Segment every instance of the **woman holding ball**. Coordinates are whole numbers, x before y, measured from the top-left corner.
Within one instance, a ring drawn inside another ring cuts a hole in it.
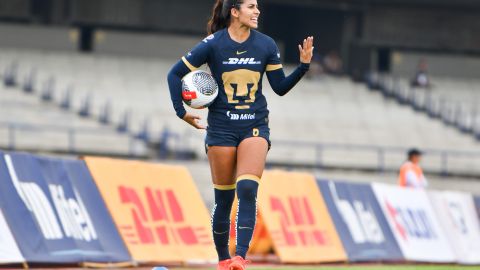
[[[207,133],[205,141],[214,187],[215,205],[212,211],[212,233],[219,259],[218,270],[244,270],[247,263],[246,256],[255,226],[257,208],[256,201],[259,182],[265,167],[266,157],[270,146],[267,103],[262,91],[262,79],[265,72],[273,91],[282,97],[290,91],[308,70],[313,54],[313,37],[307,37],[299,46],[300,64],[289,76],[285,76],[281,62],[278,47],[273,39],[257,31],[260,12],[256,0],[216,0],[208,27],[209,36],[197,45],[177,63],[172,68],[168,76],[171,97],[177,116],[197,129],[206,129]],[[219,87],[218,98],[209,106],[208,121],[208,128],[202,125],[198,116],[185,111],[182,101],[182,77],[207,63]],[[236,226],[236,255],[231,259],[228,247],[231,210],[236,191],[238,199]]]

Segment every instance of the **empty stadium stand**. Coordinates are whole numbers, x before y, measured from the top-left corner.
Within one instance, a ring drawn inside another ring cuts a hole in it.
[[[40,93],[31,93],[21,90],[22,78],[26,77],[31,67],[36,67],[33,62],[28,62],[29,66],[23,66],[22,57],[17,57],[7,50],[2,50],[1,54],[2,64],[13,62],[3,61],[11,56],[17,60],[19,73],[14,77],[19,80],[19,84],[10,86],[0,85],[0,147],[4,149],[31,151],[39,151],[78,154],[107,154],[111,155],[144,157],[148,154],[145,143],[127,134],[120,133],[111,127],[103,125],[99,122],[83,118],[73,112],[64,110],[51,104],[46,100],[42,99]],[[41,91],[51,79],[47,78],[42,81],[43,77],[39,77],[38,83],[33,86],[34,90]],[[11,64],[2,66],[3,73],[2,77],[3,81],[8,74],[7,70],[11,69]],[[26,54],[25,57],[34,59],[35,54]],[[46,73],[39,72],[39,76],[53,76]],[[39,70],[45,70],[39,65]]]
[[[269,102],[273,147],[269,156],[269,161],[276,164],[287,164],[326,167],[368,168],[382,170],[395,170],[404,159],[406,149],[416,146],[426,150],[428,157],[425,161],[425,169],[438,173],[459,173],[480,174],[480,163],[479,144],[474,137],[459,132],[455,129],[407,107],[399,105],[394,99],[386,99],[380,92],[370,91],[364,84],[353,83],[350,79],[324,76],[317,80],[302,80],[296,88],[285,97],[278,97],[271,90],[267,80],[264,81],[264,92]],[[144,139],[153,145],[180,152],[193,152],[196,156],[204,157],[203,132],[192,129],[176,117],[172,108],[166,81],[166,74],[175,60],[168,60],[100,54],[83,54],[55,51],[16,49],[1,49],[2,69],[7,70],[16,64],[18,87],[23,88],[30,82],[37,96],[51,96],[51,103],[59,107],[69,103],[69,111],[108,124],[110,129],[125,131],[135,137]],[[443,88],[460,88],[463,82],[452,81]],[[194,111],[205,118],[206,110]],[[464,87],[464,95],[468,96],[468,87]]]
[[[416,111],[423,112],[431,118],[440,120],[447,126],[451,126],[464,133],[469,134],[480,141],[480,115],[478,110],[480,81],[476,79],[454,79],[446,77],[433,78],[434,83],[429,88],[424,88],[412,87],[408,79],[395,77],[388,74],[370,74],[367,79],[370,90],[380,90],[384,97],[397,100],[398,103],[411,106]]]

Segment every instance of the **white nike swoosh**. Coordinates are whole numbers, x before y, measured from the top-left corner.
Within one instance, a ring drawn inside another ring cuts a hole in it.
[[[228,232],[228,231],[223,232],[219,232],[213,231],[215,235],[216,234],[224,234]]]
[[[253,231],[253,228],[249,227],[245,227],[239,226],[238,229],[252,229]]]

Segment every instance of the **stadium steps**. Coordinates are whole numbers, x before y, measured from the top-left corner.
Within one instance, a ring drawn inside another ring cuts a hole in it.
[[[58,153],[93,155],[128,156],[147,157],[148,151],[142,142],[132,140],[129,136],[120,134],[111,128],[101,125],[95,121],[85,119],[41,101],[38,96],[25,94],[17,88],[6,87],[2,84],[0,88],[0,148],[11,150]]]
[[[315,150],[316,146],[353,145],[353,148],[345,147],[341,149],[327,147],[322,153],[322,166],[355,167],[376,169],[378,165],[377,149],[395,147],[396,151],[385,152],[385,169],[395,170],[405,159],[405,148],[414,147],[446,151],[465,151],[476,152],[480,151],[479,144],[470,136],[459,133],[454,129],[398,104],[394,100],[386,99],[377,92],[368,91],[365,85],[354,83],[346,78],[338,78],[325,76],[317,80],[303,80],[285,97],[278,97],[271,89],[265,76],[264,79],[264,93],[267,97],[271,113],[270,122],[273,146],[269,154],[269,162],[275,163],[304,164],[314,165],[318,163],[318,154]],[[18,59],[27,70],[31,67],[39,66],[37,85],[53,76],[55,80],[56,88],[53,101],[58,104],[66,87],[73,86],[72,110],[78,111],[81,106],[82,98],[92,95],[92,116],[98,119],[105,103],[110,101],[112,106],[112,125],[117,126],[126,111],[131,111],[131,133],[138,133],[147,120],[152,142],[162,144],[162,135],[167,129],[174,134],[166,143],[170,149],[191,150],[199,157],[205,157],[203,144],[204,132],[193,129],[175,116],[171,103],[166,78],[168,71],[174,62],[170,60],[138,58],[122,56],[70,54],[61,52],[27,51],[10,49],[10,59]],[[459,172],[469,172],[480,174],[480,162],[478,155],[474,158],[459,156],[449,160],[449,170]],[[424,161],[428,170],[441,172],[441,155],[434,155]],[[207,110],[189,110],[206,118]],[[294,67],[286,67],[287,74]],[[22,70],[23,77],[28,73]],[[295,145],[302,142],[303,146]]]
[[[362,84],[357,84],[345,79],[325,77],[316,81],[302,80],[292,92],[285,98],[278,97],[269,90],[265,91],[269,101],[271,113],[272,141],[284,141],[293,138],[300,141],[321,142],[328,144],[358,145],[407,148],[412,147],[418,147],[422,149],[440,149],[448,151],[462,151],[478,153],[474,158],[467,156],[459,156],[449,159],[449,168],[453,170],[472,172],[478,174],[478,167],[480,160],[478,156],[479,144],[475,139],[441,123],[398,104],[392,100],[386,99],[380,94],[370,91]],[[325,164],[339,164],[343,167],[357,166],[374,168],[378,158],[374,151],[365,152],[333,149],[325,151],[323,159]],[[288,157],[288,161],[303,163],[314,158],[315,150],[307,147],[285,148],[274,145],[270,154],[271,159],[280,162],[282,157]],[[393,169],[405,160],[405,151],[386,153],[385,166]],[[441,157],[437,155],[425,159],[425,165],[428,170],[437,171],[441,168]]]
[[[408,80],[404,78],[394,78],[388,75],[370,74],[367,78],[367,83],[371,90],[380,90],[384,97],[397,100],[402,100],[403,104],[411,106],[416,111],[424,113],[433,119],[437,119],[445,125],[453,127],[462,133],[469,134],[480,141],[480,112],[478,108],[480,101],[480,81],[475,79],[465,79],[437,78],[433,79],[433,86],[428,89],[414,88],[410,87]]]

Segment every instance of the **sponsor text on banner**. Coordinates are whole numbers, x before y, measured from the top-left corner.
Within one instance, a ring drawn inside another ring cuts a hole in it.
[[[274,249],[282,262],[299,263],[332,262],[347,260],[346,255],[324,202],[313,175],[305,173],[297,173],[278,171],[266,171],[261,180],[258,200],[259,211],[272,238]]]

